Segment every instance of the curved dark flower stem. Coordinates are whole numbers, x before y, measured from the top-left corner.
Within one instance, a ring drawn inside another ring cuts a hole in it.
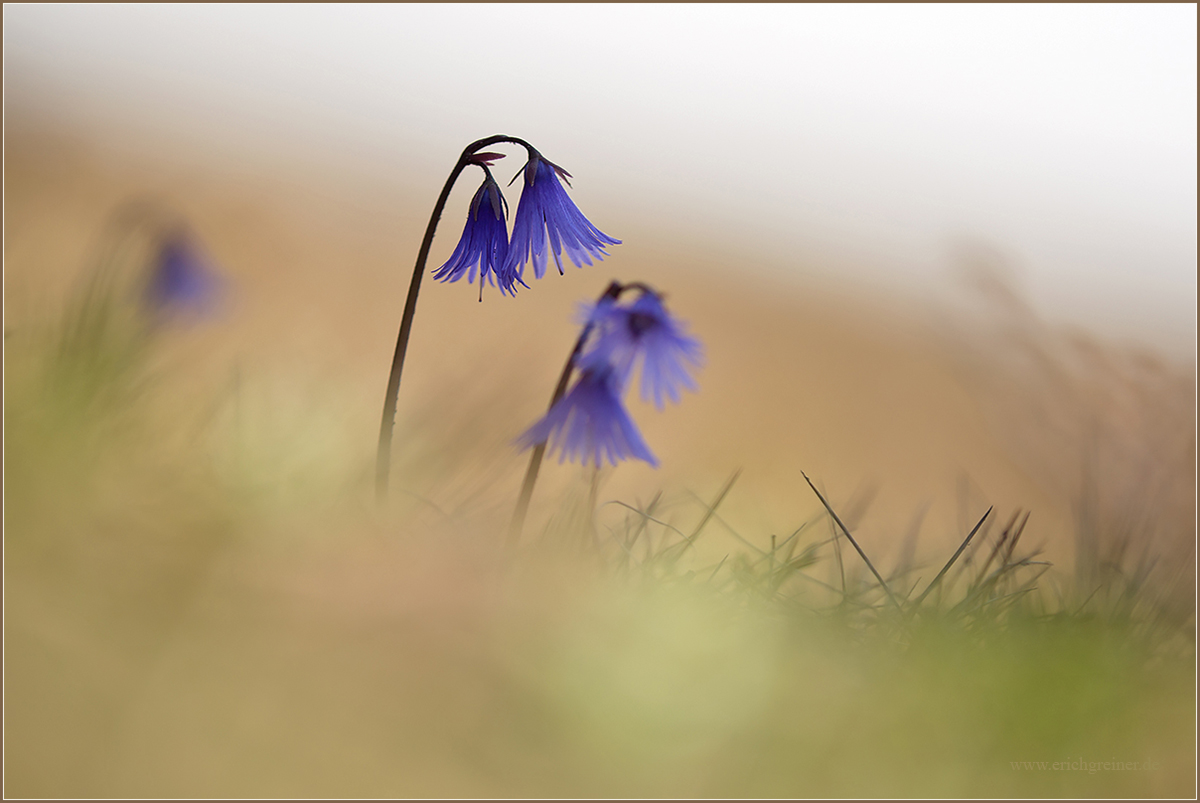
[[[505,135],[494,135],[469,144],[463,151],[445,183],[433,210],[419,250],[402,317],[395,351],[389,377],[381,423],[376,465],[376,491],[378,501],[386,500],[390,473],[391,449],[397,401],[402,372],[422,277],[437,226],[454,183],[463,170],[472,163],[472,156],[484,147],[504,142],[522,146],[532,155],[537,151],[528,143],[522,139]]]
[[[509,529],[507,543],[509,548],[515,547],[520,537],[534,487],[547,446],[547,442],[542,442],[534,448]],[[592,329],[590,321],[582,330],[567,360],[556,387],[549,406],[550,409],[564,396],[577,360]],[[614,301],[626,290],[636,289],[645,292],[655,292],[643,283],[632,283],[623,285],[614,280],[597,300],[598,304],[606,300]]]

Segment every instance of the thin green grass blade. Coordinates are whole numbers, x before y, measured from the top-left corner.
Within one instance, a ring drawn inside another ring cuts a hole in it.
[[[921,595],[913,603],[914,608],[920,605],[927,596],[939,583],[947,572],[954,564],[966,548],[992,511],[993,507],[989,508],[969,533],[956,551]]]
[[[804,478],[850,542],[858,552],[889,598],[898,610],[904,610],[886,582],[871,562],[862,549],[851,535],[846,527],[833,509],[816,488],[806,474],[802,472]]]

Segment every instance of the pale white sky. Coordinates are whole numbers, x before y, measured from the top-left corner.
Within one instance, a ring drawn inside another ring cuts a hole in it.
[[[797,262],[793,255],[839,254],[862,266],[854,280],[909,293],[936,292],[949,275],[949,243],[960,237],[980,237],[1012,255],[1036,304],[1049,316],[1175,348],[1193,342],[1196,310],[1196,9],[1195,5],[799,6],[774,5],[416,6],[5,5],[4,22],[6,112],[36,110],[95,127],[134,126],[165,141],[225,154],[314,155],[436,188],[463,144],[498,131],[524,137],[573,172],[590,208],[605,208],[605,226],[622,237],[654,220],[702,243],[747,244],[776,270]]]

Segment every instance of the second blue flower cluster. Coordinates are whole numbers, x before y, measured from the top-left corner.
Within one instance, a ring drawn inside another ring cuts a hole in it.
[[[661,411],[666,400],[679,403],[682,389],[697,390],[691,373],[702,363],[703,353],[700,342],[686,333],[684,325],[667,312],[658,293],[642,286],[642,295],[631,304],[623,305],[607,298],[583,310],[584,338],[590,345],[575,362],[581,375],[569,392],[554,404],[547,414],[522,435],[518,442],[524,449],[549,441],[549,450],[561,453],[559,462],[579,460],[583,465],[593,464],[599,469],[605,462],[615,465],[620,460],[637,458],[657,467],[658,463],[625,408],[621,398],[639,366],[641,370],[640,392],[643,400],[653,400]]]
[[[586,219],[561,185],[560,179],[567,181],[571,175],[533,150],[523,170],[524,185],[509,239],[507,225],[507,203],[485,160],[481,158],[473,162],[485,171],[485,180],[473,197],[461,238],[450,258],[434,272],[434,279],[454,282],[466,276],[469,283],[479,279],[481,296],[485,281],[506,294],[515,294],[517,284],[528,287],[523,280],[526,263],[532,262],[535,278],[542,278],[551,257],[559,272],[563,273],[563,254],[579,268],[607,255],[604,247],[621,243],[600,231]],[[479,155],[496,158],[497,154]]]

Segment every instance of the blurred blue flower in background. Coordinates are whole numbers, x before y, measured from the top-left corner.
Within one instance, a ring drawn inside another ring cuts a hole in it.
[[[622,242],[602,233],[586,219],[560,184],[559,179],[568,180],[570,174],[533,151],[524,169],[524,186],[515,218],[506,268],[506,272],[520,280],[523,276],[525,262],[532,261],[536,278],[542,278],[546,270],[548,250],[552,254],[559,273],[563,273],[561,255],[564,250],[577,267],[593,264],[593,259],[600,260],[606,256],[605,246]]]
[[[637,458],[657,467],[658,461],[650,451],[621,401],[622,382],[611,366],[599,363],[583,370],[574,387],[550,409],[546,415],[519,438],[518,444],[524,450],[548,441],[550,452],[560,451],[559,462],[579,460],[585,466],[591,463],[600,469],[605,461],[615,466],[619,460]]]
[[[162,240],[150,269],[143,292],[143,303],[151,312],[171,314],[186,313],[206,314],[212,311],[221,294],[222,280],[199,250],[192,238],[180,228],[168,233]]]
[[[694,392],[698,389],[690,373],[704,362],[701,342],[685,333],[686,325],[669,314],[657,293],[645,288],[641,296],[630,305],[602,302],[590,309],[589,318],[597,334],[593,345],[580,361],[581,367],[603,364],[611,365],[624,385],[640,360],[642,365],[641,394],[644,401],[652,399],[660,410],[664,408],[664,397],[675,403],[680,402],[680,387]]]
[[[478,270],[481,301],[485,279],[506,294],[514,294],[517,276],[507,265],[509,246],[506,220],[507,216],[507,203],[489,171],[483,183],[472,199],[466,223],[457,246],[447,261],[434,272],[433,276],[440,281],[456,282],[466,274],[468,283],[474,282]]]

